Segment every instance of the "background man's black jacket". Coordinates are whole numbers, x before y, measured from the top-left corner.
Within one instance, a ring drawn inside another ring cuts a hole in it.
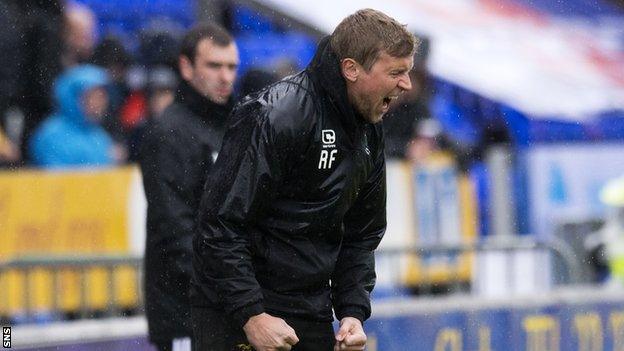
[[[381,125],[366,124],[348,103],[344,81],[339,71],[338,61],[325,39],[321,43],[313,61],[305,71],[277,83],[247,99],[237,106],[231,117],[220,155],[209,176],[207,188],[202,199],[197,233],[194,239],[194,277],[191,295],[193,305],[221,308],[241,327],[250,316],[266,311],[273,315],[298,317],[315,320],[332,320],[332,305],[338,318],[350,315],[364,321],[370,314],[370,294],[375,282],[373,251],[381,240],[386,227],[385,196],[385,168]],[[321,158],[333,152],[335,159],[330,165],[331,157]]]
[[[223,136],[225,123],[231,104],[222,106],[213,103],[200,95],[184,81],[180,85],[174,101],[157,120],[150,122],[141,147],[140,162],[148,205],[147,222],[147,237],[145,255],[145,299],[150,339],[154,341],[166,341],[176,337],[193,335],[190,323],[190,306],[188,291],[192,268],[192,240],[198,207],[208,171],[213,163],[213,157],[218,152]]]

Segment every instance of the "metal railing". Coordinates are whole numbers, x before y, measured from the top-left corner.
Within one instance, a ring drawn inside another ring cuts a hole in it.
[[[561,259],[567,273],[566,282],[573,284],[580,282],[582,277],[580,264],[576,258],[574,253],[568,245],[562,242],[555,241],[547,242],[542,242],[529,239],[504,239],[502,240],[493,240],[471,243],[445,244],[441,244],[395,248],[389,248],[379,249],[375,254],[383,256],[396,256],[408,254],[412,254],[418,256],[438,254],[444,254],[455,255],[467,253],[491,252],[538,251],[546,251],[550,252]]]
[[[10,272],[20,272],[24,278],[21,282],[24,295],[24,309],[27,316],[35,312],[31,303],[32,285],[30,275],[36,271],[49,272],[52,280],[50,292],[52,299],[52,309],[55,313],[60,311],[59,300],[60,290],[58,282],[60,275],[68,271],[77,272],[79,277],[79,306],[78,317],[87,319],[89,312],[89,307],[87,303],[88,288],[87,277],[93,269],[103,269],[106,273],[106,308],[104,312],[106,316],[118,316],[120,311],[116,303],[115,298],[118,288],[114,273],[121,267],[131,267],[135,273],[137,301],[137,310],[142,312],[143,300],[141,285],[142,281],[142,257],[125,255],[99,255],[97,256],[50,256],[22,257],[0,263],[0,281],[6,282],[5,273]],[[528,239],[488,241],[474,243],[452,244],[445,244],[389,249],[380,249],[375,253],[380,257],[387,257],[398,258],[413,255],[420,257],[428,255],[458,255],[468,253],[491,252],[509,252],[526,250],[537,251],[547,251],[560,258],[567,273],[566,283],[574,284],[581,281],[581,269],[579,261],[575,258],[574,254],[565,243],[551,242],[540,242]],[[7,296],[5,296],[7,289],[3,288],[0,292],[0,304],[6,305]],[[459,280],[459,276],[451,277],[451,281],[456,284]]]
[[[106,272],[106,285],[107,289],[106,296],[107,305],[104,313],[108,316],[117,316],[120,312],[115,300],[118,290],[115,274],[120,268],[129,267],[133,270],[136,281],[137,308],[143,307],[143,296],[140,287],[142,283],[142,257],[129,255],[90,255],[56,256],[44,255],[46,256],[33,256],[16,258],[4,262],[0,261],[0,281],[7,283],[6,272],[16,272],[22,276],[21,280],[24,304],[22,313],[29,318],[34,312],[32,304],[32,282],[31,275],[35,272],[47,272],[51,277],[51,286],[50,293],[52,304],[51,308],[53,312],[60,312],[59,297],[62,293],[59,283],[59,276],[68,272],[78,273],[80,297],[78,316],[84,318],[88,316],[89,309],[87,305],[88,283],[88,275],[92,273],[93,269],[101,269]],[[8,288],[0,289],[0,302],[6,306]]]

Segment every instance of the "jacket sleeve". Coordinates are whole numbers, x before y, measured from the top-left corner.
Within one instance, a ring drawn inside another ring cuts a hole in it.
[[[250,317],[264,312],[263,297],[252,266],[252,254],[250,237],[253,233],[253,222],[262,215],[262,205],[270,202],[281,177],[280,162],[273,129],[267,116],[259,116],[265,112],[253,111],[248,116],[244,108],[239,108],[232,115],[231,124],[226,133],[220,154],[206,184],[198,218],[198,230],[194,240],[195,261],[194,259],[195,283],[199,289],[214,296],[214,290],[225,311],[239,326],[243,326]]]
[[[344,219],[345,233],[338,259],[332,277],[332,301],[335,313],[339,320],[345,317],[354,317],[363,322],[371,315],[370,295],[376,280],[374,252],[383,237],[386,227],[386,197],[385,164],[383,154],[376,161],[376,166],[356,201],[346,214]]]
[[[196,195],[193,191],[196,185],[191,184],[192,177],[188,174],[193,168],[190,164],[188,155],[184,155],[184,147],[179,143],[186,142],[173,131],[165,131],[160,125],[154,124],[148,128],[141,147],[140,165],[142,173],[144,188],[148,204],[148,214],[149,214],[147,239],[151,247],[166,250],[166,259],[175,266],[170,266],[171,270],[182,274],[190,279],[192,272],[192,241],[196,216],[195,207],[191,202]]]

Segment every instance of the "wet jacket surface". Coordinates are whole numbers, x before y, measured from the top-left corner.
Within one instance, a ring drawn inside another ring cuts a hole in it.
[[[214,185],[204,191],[194,244],[194,278],[191,295],[193,304],[222,309],[241,327],[251,316],[264,312],[279,316],[290,316],[322,321],[332,321],[332,306],[338,318],[349,316],[364,320],[370,316],[370,294],[375,282],[373,250],[378,246],[386,227],[385,196],[385,168],[381,125],[366,124],[348,103],[345,83],[339,71],[338,61],[325,38],[320,44],[315,58],[307,69],[247,98],[236,107],[231,117],[221,153],[206,183]]]
[[[37,129],[30,140],[30,150],[33,163],[39,167],[50,168],[59,168],[89,166],[107,166],[115,164],[112,152],[113,144],[112,139],[98,123],[90,120],[82,111],[81,100],[84,93],[91,89],[104,87],[108,79],[104,70],[96,66],[90,65],[83,65],[70,69],[58,78],[55,83],[54,93],[57,104],[57,111],[46,119]]]
[[[226,119],[232,104],[218,105],[200,95],[184,81],[178,88],[174,102],[166,108],[159,118],[149,123],[141,146],[140,163],[148,206],[147,213],[147,236],[145,254],[145,302],[149,334],[151,341],[164,341],[178,337],[192,335],[188,291],[191,274],[192,239],[196,216],[206,177],[221,144]]]

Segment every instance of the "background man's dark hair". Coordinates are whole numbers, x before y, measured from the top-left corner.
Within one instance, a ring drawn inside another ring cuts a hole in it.
[[[198,44],[203,40],[206,39],[212,40],[215,45],[224,47],[233,42],[233,37],[222,27],[213,23],[203,23],[194,27],[186,34],[182,40],[180,54],[181,55],[186,56],[193,64],[195,58]]]

